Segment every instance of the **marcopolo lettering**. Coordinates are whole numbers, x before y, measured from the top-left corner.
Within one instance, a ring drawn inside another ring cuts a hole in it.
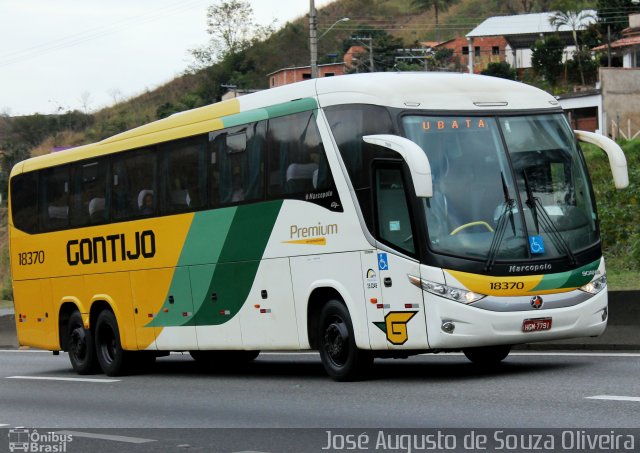
[[[146,230],[141,232],[136,232],[133,238],[124,234],[116,234],[103,237],[103,236],[68,241],[66,246],[67,254],[67,261],[69,265],[74,266],[80,264],[84,265],[111,262],[151,258],[155,256],[156,251],[155,236],[153,230]]]

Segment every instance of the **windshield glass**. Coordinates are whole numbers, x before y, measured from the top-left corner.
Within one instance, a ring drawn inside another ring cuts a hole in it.
[[[434,196],[424,200],[430,248],[440,253],[483,260],[519,260],[530,257],[571,257],[573,252],[597,242],[595,216],[585,174],[567,123],[561,114],[497,118],[406,115],[402,120],[406,136],[420,146],[428,156],[432,169]]]

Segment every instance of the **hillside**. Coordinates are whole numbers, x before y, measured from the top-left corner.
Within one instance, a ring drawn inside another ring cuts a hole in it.
[[[95,141],[168,115],[172,113],[216,102],[223,93],[222,84],[232,84],[245,89],[267,89],[267,74],[284,67],[309,65],[308,22],[305,16],[294,21],[285,24],[265,41],[256,43],[252,47],[213,66],[193,74],[185,74],[164,85],[136,96],[112,106],[93,113],[91,122],[86,128],[69,130],[56,130],[42,139],[38,145],[31,147],[34,155],[49,153],[52,147],[74,146]],[[412,47],[416,41],[435,40],[441,41],[463,35],[489,15],[514,13],[520,3],[513,0],[457,0],[448,11],[440,11],[437,28],[433,9],[421,12],[413,5],[413,0],[338,0],[318,10],[318,25],[320,32],[327,29],[340,18],[349,17],[350,21],[337,26],[319,42],[319,63],[334,61],[326,55],[333,54],[342,55],[353,42],[349,39],[355,34],[380,30],[400,40],[403,46]],[[0,145],[10,135],[0,116]]]

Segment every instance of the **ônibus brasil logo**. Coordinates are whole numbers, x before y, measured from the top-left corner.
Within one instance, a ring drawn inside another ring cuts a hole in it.
[[[67,444],[73,441],[73,436],[68,434],[53,432],[40,433],[36,430],[25,429],[21,428],[9,429],[8,437],[9,443],[9,450],[11,453],[20,451],[29,453],[33,452],[44,453],[62,453],[67,452]]]

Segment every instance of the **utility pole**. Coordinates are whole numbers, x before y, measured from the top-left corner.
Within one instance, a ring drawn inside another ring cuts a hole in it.
[[[309,27],[310,51],[311,79],[318,78],[317,52],[318,54],[317,23],[317,14],[314,0],[310,0]]]
[[[610,23],[607,27],[607,60],[608,62],[607,67],[611,67],[611,30]]]
[[[375,71],[374,64],[373,52],[372,37],[354,37],[351,39],[358,41],[365,46],[366,46],[369,51],[369,56],[370,72],[374,72]],[[369,42],[367,43],[369,44],[365,44],[365,41]]]

